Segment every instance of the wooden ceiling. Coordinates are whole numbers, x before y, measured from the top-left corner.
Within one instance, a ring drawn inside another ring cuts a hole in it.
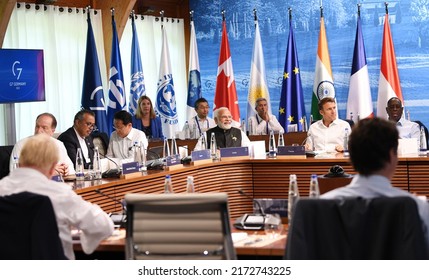
[[[120,39],[125,27],[128,17],[132,10],[137,14],[141,14],[158,16],[163,9],[165,17],[182,18],[185,20],[185,35],[186,49],[188,49],[189,36],[189,0],[21,0],[0,0],[0,47],[3,43],[4,37],[11,14],[17,2],[21,2],[43,4],[67,7],[76,7],[83,8],[89,6],[92,8],[101,10],[103,17],[103,30],[111,30],[110,8],[115,8],[115,18],[117,25],[117,31]],[[112,36],[111,32],[104,32],[104,42],[106,58],[106,65],[110,65],[111,40]]]

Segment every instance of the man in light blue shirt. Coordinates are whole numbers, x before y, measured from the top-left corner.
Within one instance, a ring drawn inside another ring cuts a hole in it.
[[[348,147],[349,147],[350,159],[355,169],[359,174],[355,175],[351,183],[344,187],[333,190],[322,195],[321,198],[330,199],[346,197],[361,197],[366,198],[407,196],[413,198],[417,205],[419,215],[423,225],[427,245],[429,245],[429,237],[428,233],[429,225],[429,203],[424,199],[419,198],[406,191],[392,186],[390,181],[394,175],[398,161],[397,151],[399,134],[393,122],[379,118],[361,120],[354,128],[353,132],[350,136]]]
[[[393,122],[395,122],[399,133],[399,138],[420,138],[420,126],[416,123],[408,120],[403,117],[403,108],[402,103],[400,99],[396,97],[391,97],[387,104],[386,111],[388,115],[388,119]]]

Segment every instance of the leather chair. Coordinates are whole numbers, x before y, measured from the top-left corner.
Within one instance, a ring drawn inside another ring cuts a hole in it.
[[[28,192],[23,192],[6,196],[0,196],[0,221],[1,227],[0,234],[0,238],[3,242],[0,251],[0,259],[5,260],[28,260],[32,259],[43,260],[47,260],[66,259],[60,238],[54,210],[49,197]]]
[[[302,199],[297,202],[288,234],[285,257],[287,259],[308,259],[312,260],[321,259],[363,259],[428,259],[428,249],[421,222],[415,201],[409,197],[381,197],[372,199],[352,198],[332,200],[322,199]]]
[[[127,206],[126,255],[126,259],[236,259],[236,255],[232,240],[227,203],[227,193],[193,193],[191,194],[126,194],[125,199]]]

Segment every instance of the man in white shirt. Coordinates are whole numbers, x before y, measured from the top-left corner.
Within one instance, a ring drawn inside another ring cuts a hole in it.
[[[329,152],[344,152],[344,139],[346,128],[349,135],[351,132],[351,128],[348,122],[341,120],[337,118],[337,111],[335,99],[331,97],[325,97],[319,101],[318,107],[319,111],[322,116],[322,120],[317,121],[310,126],[305,146],[306,150],[313,150]]]
[[[55,167],[59,159],[58,151],[53,139],[47,135],[42,133],[29,138],[22,148],[19,160],[20,167],[14,170],[6,177],[0,180],[0,195],[4,196],[25,191],[47,196],[50,198],[54,209],[59,231],[59,236],[61,240],[65,255],[69,259],[74,259],[73,243],[71,233],[72,227],[80,229],[80,241],[83,251],[87,254],[92,253],[98,246],[102,240],[110,236],[113,232],[113,223],[109,216],[97,205],[87,202],[80,196],[75,193],[69,185],[51,180],[52,175],[56,174]]]
[[[393,123],[380,118],[375,118],[361,120],[354,129],[349,141],[349,148],[350,158],[354,168],[359,174],[355,175],[351,183],[344,187],[333,190],[322,195],[321,198],[331,199],[345,197],[361,197],[366,198],[406,196],[413,198],[417,205],[419,215],[422,221],[424,232],[426,236],[427,244],[429,244],[429,237],[428,233],[429,225],[429,204],[425,199],[421,199],[404,190],[392,186],[390,182],[395,173],[398,160],[397,152],[398,142],[398,132]]]
[[[189,135],[191,139],[197,139],[204,133],[209,129],[216,126],[216,124],[212,118],[208,117],[209,109],[208,101],[204,98],[198,98],[195,103],[194,108],[197,114],[197,115],[192,118],[188,120],[188,123],[190,131],[190,135]],[[185,125],[182,130],[183,132],[185,129]]]
[[[136,143],[139,145],[143,144],[146,150],[147,149],[148,143],[145,133],[143,131],[136,129],[132,127],[132,115],[126,111],[122,110],[114,114],[114,124],[115,131],[111,135],[107,155],[109,157],[123,159],[133,159],[134,154],[133,153],[132,146]]]
[[[58,174],[62,176],[72,175],[76,173],[75,172],[73,163],[69,157],[66,149],[62,141],[52,138],[57,147],[59,154],[59,159],[58,163],[55,168]],[[43,113],[37,116],[35,124],[34,135],[40,134],[44,133],[52,137],[54,135],[57,124],[55,116],[49,113]],[[10,169],[12,172],[15,157],[19,160],[21,150],[24,145],[29,138],[27,137],[22,139],[15,144],[11,154],[10,161]]]
[[[407,120],[403,115],[403,108],[402,103],[400,99],[396,97],[391,97],[387,104],[386,111],[388,115],[388,119],[396,124],[399,134],[399,138],[420,138],[420,127],[417,123]]]
[[[278,121],[276,117],[268,112],[268,103],[266,98],[261,97],[256,100],[255,105],[255,109],[257,113],[255,116],[250,117],[248,121],[249,135],[268,135],[272,129],[276,133],[283,133],[284,129]]]

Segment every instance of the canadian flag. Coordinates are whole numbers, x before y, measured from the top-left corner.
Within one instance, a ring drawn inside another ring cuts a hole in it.
[[[387,114],[386,110],[387,102],[390,98],[395,97],[399,98],[404,105],[401,89],[399,76],[397,66],[395,52],[392,38],[391,34],[389,20],[388,15],[386,12],[384,24],[384,29],[381,60],[380,71],[378,94],[377,109],[377,117],[387,118]]]
[[[215,96],[214,99],[214,110],[221,107],[226,107],[230,110],[232,117],[236,122],[240,122],[240,115],[237,95],[235,82],[234,78],[232,62],[230,52],[229,44],[227,35],[226,24],[225,19],[223,22],[222,38],[219,59],[217,76]]]

